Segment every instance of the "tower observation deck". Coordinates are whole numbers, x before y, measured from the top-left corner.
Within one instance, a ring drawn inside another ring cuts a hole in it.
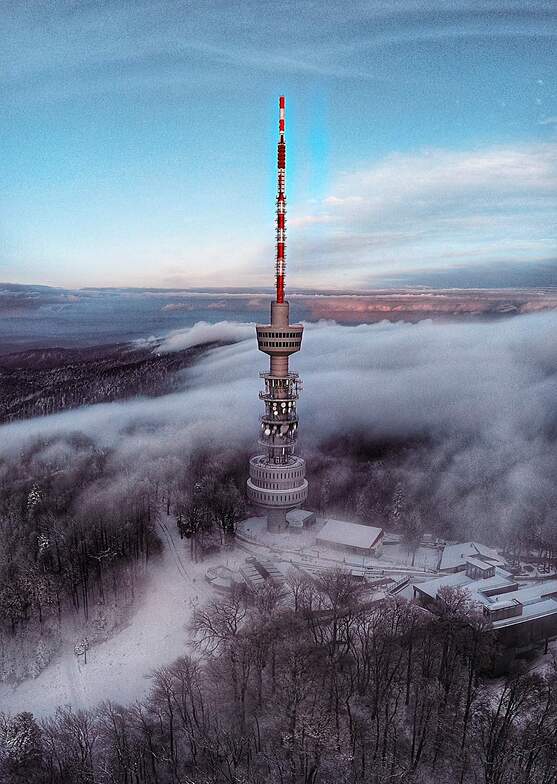
[[[276,297],[271,304],[270,324],[256,326],[258,349],[270,357],[269,371],[260,374],[266,387],[258,394],[266,407],[260,419],[260,430],[259,443],[262,453],[251,458],[247,491],[249,499],[266,514],[269,531],[278,532],[287,528],[286,515],[288,511],[301,505],[307,498],[308,484],[305,478],[305,461],[294,454],[298,429],[298,419],[296,405],[301,387],[301,382],[297,373],[289,371],[289,356],[300,350],[303,332],[302,324],[289,324],[289,303],[284,299],[285,281],[286,209],[285,181],[286,167],[285,118],[285,99],[282,95],[279,100],[278,178],[276,206],[276,265],[275,269]]]

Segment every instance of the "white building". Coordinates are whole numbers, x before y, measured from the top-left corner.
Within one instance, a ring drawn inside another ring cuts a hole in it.
[[[446,545],[443,551],[439,567],[440,571],[453,572],[462,571],[466,569],[466,564],[469,559],[473,558],[481,562],[498,567],[505,567],[505,562],[495,550],[479,543],[470,541],[451,545]]]
[[[314,512],[302,509],[293,509],[286,513],[286,520],[290,529],[294,531],[300,531],[312,527],[316,521],[316,516]]]
[[[529,584],[519,584],[509,572],[493,565],[489,566],[480,561],[481,569],[476,558],[469,558],[464,570],[445,575],[432,580],[414,585],[414,594],[424,606],[434,610],[441,588],[456,588],[465,589],[472,601],[476,603],[491,622],[491,629],[500,632],[502,642],[509,646],[519,647],[554,635],[557,631],[557,579],[542,581]]]
[[[331,547],[370,556],[379,556],[382,551],[384,533],[382,528],[329,519],[317,534],[316,544]]]

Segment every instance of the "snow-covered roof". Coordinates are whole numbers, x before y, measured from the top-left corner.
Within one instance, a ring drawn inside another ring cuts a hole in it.
[[[557,580],[542,581],[494,596],[488,596],[485,592],[495,589],[509,587],[516,584],[508,572],[496,567],[496,573],[492,578],[474,580],[468,577],[465,572],[459,572],[443,576],[415,586],[417,590],[435,599],[442,587],[460,587],[466,589],[472,600],[488,608],[492,611],[518,603],[523,607],[520,615],[502,619],[494,620],[492,624],[493,628],[500,628],[521,623],[557,613]]]
[[[465,543],[459,543],[445,546],[441,557],[440,570],[453,569],[459,566],[464,566],[466,562],[469,558],[477,558],[482,561],[496,565],[503,565],[504,561],[495,550],[482,544],[470,541]]]
[[[514,580],[510,578],[509,573],[497,567],[493,576],[488,578],[475,580],[467,576],[465,572],[458,572],[442,576],[423,583],[416,584],[416,588],[421,592],[435,599],[440,589],[444,587],[455,588],[465,588],[471,594],[473,599],[483,603],[486,599],[484,592],[512,586],[516,584]],[[474,595],[482,593],[481,597]]]
[[[549,598],[556,594],[557,594],[557,579],[552,580],[542,581],[529,585],[525,586],[517,590],[510,594],[511,598],[515,598],[525,606],[533,601],[536,602],[540,600],[540,598]]]
[[[317,534],[318,541],[329,542],[334,544],[365,549],[371,548],[381,536],[383,532],[381,528],[341,521],[333,519],[329,519],[321,530]]]
[[[544,599],[531,604],[523,606],[521,615],[514,616],[509,618],[492,621],[492,625],[494,629],[515,625],[534,620],[551,615],[557,614],[557,602],[553,599]]]
[[[305,521],[314,516],[314,513],[310,511],[302,509],[294,509],[286,513],[286,518],[287,522],[291,525],[298,526],[302,526]]]
[[[489,609],[491,612],[500,610],[515,606],[519,603],[517,599],[502,599],[498,597],[496,600],[489,604]]]
[[[477,558],[471,557],[466,558],[466,563],[475,567],[483,571],[486,571],[494,567],[495,563],[483,561]]]
[[[265,579],[257,569],[252,565],[247,563],[239,568],[242,575],[248,584],[255,585],[260,585],[265,583]]]

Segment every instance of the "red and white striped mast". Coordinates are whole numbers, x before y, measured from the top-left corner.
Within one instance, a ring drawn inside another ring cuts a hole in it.
[[[286,164],[285,121],[285,96],[279,96],[279,138],[277,152],[277,195],[276,206],[277,210],[276,229],[276,300],[279,304],[284,302],[285,265],[286,223],[286,203],[285,186]]]

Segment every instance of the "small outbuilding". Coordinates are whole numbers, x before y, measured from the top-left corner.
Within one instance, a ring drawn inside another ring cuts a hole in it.
[[[348,551],[362,555],[379,556],[382,551],[384,533],[382,528],[342,521],[333,519],[329,519],[317,534],[316,543],[320,545]]]
[[[473,580],[483,579],[487,579],[495,576],[495,563],[482,561],[481,559],[469,557],[466,560],[465,570],[466,576]]]
[[[286,513],[286,520],[290,529],[291,529],[295,532],[312,527],[316,521],[316,516],[314,512],[302,509],[293,509]]]

